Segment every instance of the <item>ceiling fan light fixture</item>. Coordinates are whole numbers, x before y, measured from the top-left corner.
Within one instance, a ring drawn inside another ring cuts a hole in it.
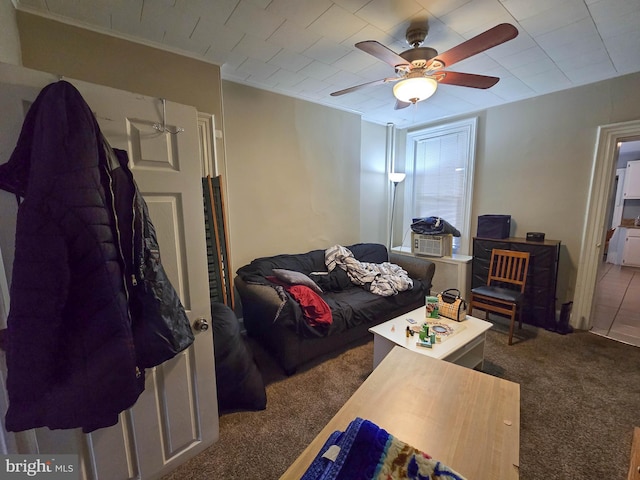
[[[404,79],[394,85],[393,90],[394,96],[400,101],[408,103],[416,103],[424,100],[432,96],[437,89],[438,83],[434,78],[428,77],[416,77]]]

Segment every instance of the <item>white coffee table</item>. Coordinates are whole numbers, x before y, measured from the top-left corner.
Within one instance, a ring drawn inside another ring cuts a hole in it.
[[[433,320],[459,328],[459,331],[441,343],[437,343],[430,348],[420,347],[416,345],[419,338],[417,333],[410,337],[406,337],[406,327],[414,325],[421,326],[425,320],[425,306],[368,329],[374,335],[374,357],[373,364],[374,370],[382,360],[396,345],[430,357],[447,361],[473,369],[481,369],[484,361],[484,351],[486,331],[491,328],[492,323],[468,315],[463,322],[458,322],[441,317]],[[406,320],[410,318],[416,320],[416,324],[411,324]]]

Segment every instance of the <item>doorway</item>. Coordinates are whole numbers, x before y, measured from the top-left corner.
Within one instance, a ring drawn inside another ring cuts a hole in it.
[[[612,198],[612,193],[616,171],[619,146],[623,142],[640,139],[640,120],[608,125],[599,127],[597,141],[592,170],[591,185],[579,264],[578,277],[574,307],[574,314],[571,320],[572,325],[577,328],[591,330],[594,325],[599,280],[606,278],[602,266],[606,233],[609,228],[608,221]],[[619,304],[616,311],[620,309]]]
[[[595,301],[591,324],[591,332],[603,336],[634,345],[640,346],[640,268],[621,265],[623,244],[626,230],[619,227],[623,224],[629,224],[638,214],[635,200],[625,202],[622,192],[627,161],[640,160],[640,139],[631,139],[621,142],[612,161],[616,169],[616,181],[611,192],[605,228],[614,234],[609,241],[605,241],[605,250],[598,272],[597,282],[594,294]]]

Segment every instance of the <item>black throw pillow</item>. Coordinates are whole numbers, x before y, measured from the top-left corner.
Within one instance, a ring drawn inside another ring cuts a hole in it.
[[[219,411],[240,410],[265,410],[267,401],[263,379],[240,333],[239,322],[232,310],[224,304],[211,302],[211,307],[214,342],[216,380]]]
[[[338,292],[354,286],[354,285],[351,281],[346,271],[341,268],[334,268],[332,271],[326,274],[318,274],[310,273],[310,277],[323,291]]]

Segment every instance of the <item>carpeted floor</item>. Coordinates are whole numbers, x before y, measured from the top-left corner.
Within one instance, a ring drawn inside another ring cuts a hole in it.
[[[585,332],[562,335],[526,326],[521,335],[523,340],[508,348],[504,326],[498,324],[487,333],[484,372],[521,384],[520,478],[524,480],[604,478],[625,480],[628,469],[633,427],[640,425],[640,349]],[[164,480],[199,479],[277,479],[357,388],[371,371],[373,345],[370,340],[333,357],[324,358],[290,377],[285,377],[268,355],[254,343],[250,342],[267,385],[268,406],[265,411],[222,414],[220,420],[220,438],[214,445],[164,478]]]

